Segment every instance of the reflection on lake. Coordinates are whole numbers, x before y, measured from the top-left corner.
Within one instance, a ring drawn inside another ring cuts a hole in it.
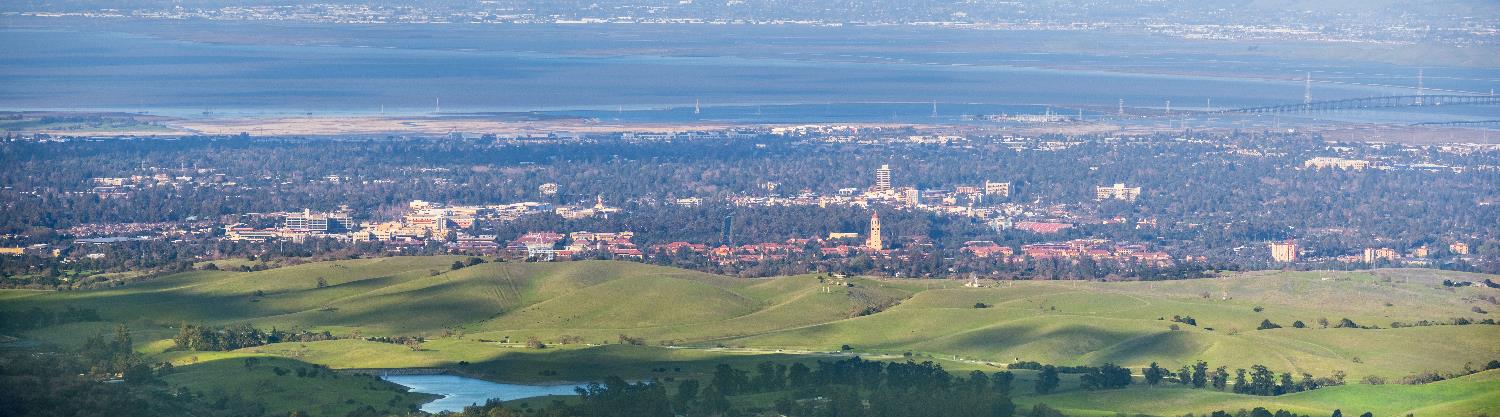
[[[414,392],[442,395],[444,397],[425,404],[420,409],[425,412],[434,413],[445,411],[461,411],[466,406],[485,403],[489,399],[509,400],[548,395],[574,395],[575,384],[554,385],[528,385],[499,383],[454,375],[388,375],[381,378],[388,381],[408,387]]]

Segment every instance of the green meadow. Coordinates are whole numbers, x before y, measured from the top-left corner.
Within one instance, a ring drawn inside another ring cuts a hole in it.
[[[1389,415],[1493,415],[1500,406],[1500,381],[1494,371],[1423,385],[1367,385],[1355,383],[1368,376],[1393,381],[1420,372],[1450,373],[1500,358],[1500,325],[1445,325],[1393,328],[1392,322],[1494,319],[1493,288],[1442,286],[1443,279],[1479,281],[1487,276],[1432,270],[1398,270],[1229,273],[1216,278],[1153,282],[1005,281],[970,289],[955,281],[854,278],[846,281],[816,274],[748,280],[629,262],[488,263],[450,270],[457,257],[398,257],[306,263],[253,272],[194,271],[103,290],[49,292],[0,290],[0,310],[91,308],[110,323],[70,323],[11,336],[63,347],[79,346],[89,335],[112,331],[115,322],[128,324],[138,351],[179,367],[168,383],[271,399],[280,407],[333,416],[360,404],[388,410],[424,400],[417,395],[391,392],[389,386],[347,374],[320,387],[341,397],[334,409],[311,409],[328,398],[293,399],[307,379],[274,375],[270,369],[318,364],[337,369],[384,368],[442,368],[466,375],[512,382],[584,381],[608,376],[675,381],[706,377],[719,362],[746,369],[761,361],[810,361],[855,354],[885,360],[935,360],[954,372],[997,371],[1015,360],[1067,365],[1119,364],[1137,370],[1154,361],[1171,370],[1200,360],[1234,369],[1262,363],[1278,373],[1346,374],[1349,385],[1275,397],[1258,397],[1213,391],[1136,385],[1120,391],[1085,392],[1067,375],[1061,392],[1043,396],[1030,394],[1030,372],[1018,372],[1019,404],[1045,403],[1080,415],[1113,415],[1116,411],[1162,415],[1264,406],[1317,415],[1340,408]],[[421,336],[428,341],[415,346],[350,339],[260,346],[233,352],[178,352],[170,339],[183,322],[212,325],[249,324],[262,329],[329,331],[339,336]],[[1333,328],[1342,319],[1379,329]],[[545,349],[526,348],[528,338],[547,344]],[[1197,325],[1174,322],[1172,316],[1193,317]],[[246,357],[263,358],[260,365],[244,368]],[[1256,330],[1265,319],[1283,328]]]
[[[1113,415],[1118,412],[1158,415],[1179,415],[1186,412],[1206,413],[1215,410],[1232,410],[1264,407],[1314,415],[1329,415],[1335,409],[1342,410],[1345,415],[1354,416],[1367,411],[1379,416],[1464,416],[1495,415],[1500,409],[1500,370],[1491,370],[1472,375],[1421,385],[1375,385],[1353,384],[1273,397],[1256,397],[1216,391],[1182,388],[1172,385],[1154,387],[1136,386],[1120,390],[1086,391],[1077,390],[1042,396],[1022,396],[1017,402],[1025,405],[1041,403],[1080,414]]]
[[[344,415],[357,408],[367,405],[382,413],[403,414],[408,410],[407,405],[430,401],[434,396],[408,392],[402,387],[380,380],[373,376],[340,374],[329,371],[311,372],[312,366],[304,362],[274,357],[220,357],[184,367],[164,378],[170,385],[187,388],[197,396],[221,392],[245,399],[254,399],[265,407],[269,415],[285,415],[297,410],[316,415]],[[304,377],[296,371],[300,369],[307,373]]]

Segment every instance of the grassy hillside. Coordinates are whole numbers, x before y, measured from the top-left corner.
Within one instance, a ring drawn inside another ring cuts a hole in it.
[[[79,307],[97,309],[109,319],[155,326],[173,326],[183,321],[212,324],[249,323],[259,327],[327,329],[339,333],[361,332],[366,335],[422,335],[433,337],[448,331],[480,332],[479,337],[582,336],[592,341],[615,339],[621,333],[657,340],[705,340],[761,333],[848,318],[869,306],[892,303],[909,295],[904,289],[873,287],[826,289],[812,276],[756,280],[742,280],[677,269],[622,262],[588,261],[561,263],[490,263],[449,271],[455,257],[398,257],[305,264],[255,272],[199,271],[175,275],[147,283],[107,290],[46,293],[0,291],[6,309]],[[327,286],[316,286],[321,277]]]
[[[1371,375],[1393,378],[1427,370],[1450,371],[1500,357],[1500,327],[1484,325],[1367,330],[1323,328],[1317,323],[1347,318],[1361,324],[1390,327],[1392,321],[1447,320],[1453,317],[1488,318],[1496,308],[1482,298],[1498,291],[1478,287],[1446,288],[1438,283],[1445,278],[1479,279],[1471,275],[1425,270],[1382,270],[1363,272],[1256,272],[1211,279],[1157,282],[1018,281],[975,290],[940,281],[855,279],[850,286],[830,286],[811,275],[761,279],[734,279],[678,269],[623,262],[491,263],[449,271],[455,256],[386,258],[312,263],[255,272],[196,271],[115,289],[65,292],[3,291],[0,296],[5,309],[94,307],[111,320],[131,322],[133,329],[163,339],[179,321],[215,324],[249,323],[262,328],[301,328],[370,335],[421,335],[466,334],[468,338],[518,342],[532,336],[550,342],[569,336],[591,343],[613,343],[622,334],[662,344],[832,351],[847,343],[860,351],[894,354],[913,352],[1005,363],[1021,359],[1064,364],[1117,363],[1137,368],[1154,360],[1172,368],[1199,360],[1234,367],[1264,364],[1278,370],[1326,375],[1340,369],[1355,378]],[[1172,323],[1173,315],[1193,316],[1198,326]],[[1255,330],[1263,319],[1285,328]],[[895,305],[877,313],[860,316],[891,303]],[[1291,328],[1298,319],[1310,328]]]
[[[174,373],[162,378],[175,389],[185,388],[194,395],[212,398],[223,396],[250,399],[263,405],[267,415],[286,415],[293,411],[301,411],[319,416],[343,416],[356,409],[368,405],[383,415],[402,415],[434,397],[430,395],[407,392],[404,387],[380,380],[372,376],[342,375],[326,370],[312,372],[315,368],[307,363],[275,357],[244,356],[240,357],[228,357],[177,367]],[[305,376],[298,376],[299,368]]]
[[[999,283],[987,288],[964,288],[953,281],[852,279],[849,286],[833,286],[814,275],[758,279],[735,279],[685,270],[624,262],[490,263],[450,271],[454,256],[346,260],[304,264],[254,272],[196,271],[105,290],[57,292],[0,291],[0,310],[94,308],[111,321],[129,322],[139,351],[183,365],[200,366],[243,355],[271,355],[342,368],[447,367],[496,379],[522,381],[579,380],[617,374],[638,378],[658,377],[667,365],[691,376],[722,360],[748,366],[761,360],[809,360],[817,357],[776,355],[781,349],[832,352],[847,344],[859,353],[944,359],[953,369],[999,369],[989,365],[1024,360],[1061,364],[1116,363],[1136,369],[1154,361],[1173,368],[1200,360],[1233,368],[1264,364],[1279,372],[1307,372],[1321,377],[1343,370],[1352,382],[1368,375],[1396,378],[1429,370],[1448,372],[1500,358],[1500,326],[1485,325],[1390,328],[1393,321],[1493,318],[1492,288],[1443,288],[1442,279],[1480,280],[1483,276],[1427,270],[1384,270],[1353,272],[1253,272],[1208,279],[1158,282],[1019,281]],[[247,323],[263,328],[298,328],[350,334],[428,337],[417,351],[400,345],[354,340],[279,344],[230,353],[170,351],[174,326],[182,321],[221,325]],[[1480,393],[1496,390],[1494,379],[1477,379],[1465,394],[1449,397],[1427,395],[1411,386],[1354,386],[1274,398],[1288,409],[1321,412],[1327,403],[1359,403],[1359,395],[1412,399],[1381,410],[1430,408],[1439,411],[1491,409],[1498,399]],[[1079,411],[1116,410],[1090,400],[1135,394],[1167,409],[1205,410],[1215,404],[1272,404],[1261,398],[1194,390],[1160,388],[1133,393],[1109,393],[1073,398],[1066,392],[1042,399]],[[33,331],[22,336],[60,346],[74,346],[89,334],[112,327],[106,323],[76,323]],[[616,344],[621,334],[645,340],[647,345],[696,348],[559,345],[566,338],[589,344]],[[1334,323],[1344,318],[1383,329],[1322,328],[1320,319]],[[543,352],[521,348],[518,343],[533,336],[554,347]],[[1194,317],[1196,326],[1171,322],[1173,315]],[[1282,325],[1281,329],[1255,330],[1263,319]],[[744,348],[742,353],[702,349],[720,346]],[[1300,319],[1308,328],[1291,328]]]
[[[1491,305],[1477,297],[1496,290],[1470,287],[1454,289],[1437,284],[1449,273],[1404,271],[1251,273],[1216,279],[1160,282],[1105,283],[1089,282],[1008,282],[991,289],[928,289],[884,313],[814,326],[731,340],[732,345],[832,350],[846,343],[862,350],[897,353],[907,351],[952,355],[1001,362],[1020,360],[1073,364],[1113,362],[1138,368],[1154,360],[1172,368],[1199,360],[1238,368],[1260,363],[1278,370],[1327,375],[1339,369],[1357,378],[1367,375],[1398,377],[1426,370],[1456,371],[1466,363],[1480,364],[1500,356],[1500,326],[1439,326],[1376,330],[1320,328],[1319,317],[1335,323],[1345,317],[1361,324],[1389,327],[1392,321],[1445,320],[1452,317],[1491,318]],[[1198,326],[1172,323],[1173,315],[1193,316]],[[1263,319],[1285,327],[1272,330],[1254,330]],[[1295,329],[1290,325],[1299,319],[1311,328]],[[976,303],[988,304],[990,308],[975,308]],[[1480,305],[1486,314],[1471,311]]]
[[[185,321],[219,324],[249,321],[268,327],[319,326],[335,326],[350,321],[351,314],[334,315],[340,303],[378,289],[422,278],[430,278],[433,271],[445,271],[455,258],[443,257],[397,257],[366,260],[312,263],[254,272],[198,271],[173,275],[147,282],[104,290],[59,292],[22,298],[5,305],[17,309],[39,306],[46,308],[59,308],[63,305],[100,310],[108,320],[173,325]],[[389,317],[367,317],[364,322],[383,327],[382,320],[399,318],[394,314]],[[323,278],[327,287],[317,288],[318,278]],[[319,317],[307,317],[308,313],[325,313]]]
[[[1023,404],[1044,403],[1068,411],[1082,414],[1122,412],[1173,415],[1187,412],[1202,413],[1218,410],[1234,410],[1261,407],[1280,409],[1317,416],[1331,414],[1334,409],[1341,409],[1345,415],[1352,416],[1368,411],[1378,416],[1464,416],[1495,415],[1500,409],[1500,371],[1493,370],[1458,378],[1422,385],[1346,385],[1275,397],[1255,397],[1209,390],[1189,389],[1172,386],[1147,387],[1139,386],[1113,391],[1075,391],[1043,396],[1028,396],[1020,399]]]

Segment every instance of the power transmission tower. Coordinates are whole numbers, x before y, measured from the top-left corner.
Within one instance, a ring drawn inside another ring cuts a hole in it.
[[[1304,82],[1304,105],[1309,107],[1312,101],[1312,97],[1310,91],[1310,72],[1306,72]]]
[[[1417,84],[1417,97],[1415,103],[1416,105],[1420,106],[1424,104],[1425,87],[1424,84],[1424,69],[1419,69]]]

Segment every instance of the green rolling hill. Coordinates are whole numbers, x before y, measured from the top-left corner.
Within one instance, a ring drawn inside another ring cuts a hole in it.
[[[1074,391],[1042,396],[1025,397],[1023,404],[1042,403],[1076,412],[1113,416],[1115,412],[1142,413],[1160,415],[1178,415],[1188,412],[1202,413],[1214,410],[1232,410],[1265,407],[1315,415],[1328,415],[1336,408],[1351,416],[1367,411],[1379,416],[1464,416],[1495,415],[1500,406],[1500,370],[1491,370],[1463,377],[1416,386],[1404,385],[1372,385],[1354,384],[1274,397],[1254,397],[1214,391],[1179,388],[1171,386],[1155,387],[1134,386],[1123,390],[1103,391]]]
[[[953,281],[856,278],[836,287],[828,277],[808,275],[760,279],[739,279],[628,262],[488,263],[450,271],[454,256],[380,258],[307,263],[254,272],[194,271],[104,290],[52,292],[0,290],[0,310],[93,308],[109,320],[130,324],[139,350],[190,369],[246,355],[281,357],[342,368],[461,367],[467,373],[520,381],[595,379],[609,373],[641,378],[662,376],[645,371],[668,365],[695,376],[724,361],[746,366],[760,360],[812,360],[818,356],[776,354],[779,350],[826,352],[848,345],[864,355],[912,355],[943,360],[953,369],[998,369],[991,365],[1023,360],[1072,365],[1112,362],[1136,369],[1154,361],[1172,369],[1200,360],[1233,368],[1264,364],[1278,372],[1347,373],[1351,382],[1369,376],[1393,379],[1423,371],[1451,372],[1500,358],[1500,325],[1391,327],[1391,323],[1492,318],[1494,288],[1441,286],[1442,279],[1480,280],[1484,276],[1428,270],[1385,270],[1350,272],[1253,272],[1208,279],[1154,282],[1019,281],[969,289]],[[1491,372],[1429,385],[1353,385],[1267,399],[1209,391],[1143,387],[1101,394],[1069,390],[1048,396],[1022,398],[1079,411],[1100,410],[1157,413],[1232,408],[1240,404],[1279,404],[1290,410],[1323,411],[1347,403],[1374,410],[1425,410],[1429,416],[1451,411],[1493,410],[1500,385]],[[347,334],[427,337],[420,349],[359,340],[275,344],[228,353],[170,351],[173,328],[182,321],[217,325],[250,324],[262,328],[297,328]],[[110,326],[102,323],[76,323],[32,331],[19,336],[69,347]],[[516,346],[532,336],[551,345],[566,339],[611,346],[570,345],[541,352]],[[1108,407],[1110,394],[1153,398],[1154,407]],[[1382,329],[1322,328],[1320,319],[1333,323],[1345,318]],[[1380,408],[1360,398],[1401,398],[1399,405]],[[643,339],[648,346],[617,346],[620,334]],[[1172,322],[1173,315],[1194,317],[1197,326]],[[1266,319],[1284,328],[1255,330]]]

